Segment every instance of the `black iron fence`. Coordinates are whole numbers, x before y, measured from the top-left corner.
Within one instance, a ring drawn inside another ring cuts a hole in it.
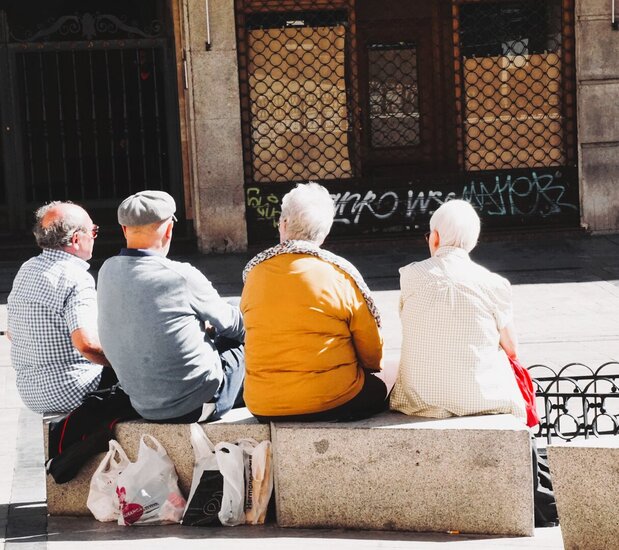
[[[568,441],[575,439],[619,434],[619,362],[613,361],[602,364],[595,370],[581,363],[569,363],[557,371],[545,365],[534,365],[528,368],[533,380],[536,391],[538,412],[541,421],[536,436],[545,438],[549,444],[553,437]]]

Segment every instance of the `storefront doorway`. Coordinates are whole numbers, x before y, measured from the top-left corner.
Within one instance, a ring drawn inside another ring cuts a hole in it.
[[[274,239],[280,197],[296,183],[313,179],[326,185],[337,203],[335,235],[425,232],[429,216],[444,201],[456,197],[470,201],[490,227],[576,226],[579,222],[575,116],[574,9],[573,0],[386,0],[332,0],[321,2],[318,10],[303,0],[287,0],[277,4],[263,0],[236,0],[248,233],[250,243]]]

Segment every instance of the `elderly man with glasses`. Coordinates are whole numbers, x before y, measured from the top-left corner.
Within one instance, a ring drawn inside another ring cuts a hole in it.
[[[97,333],[97,304],[94,278],[88,273],[89,264],[98,230],[85,210],[76,204],[54,201],[36,210],[33,232],[42,252],[22,265],[14,281],[8,300],[8,334],[11,341],[11,362],[16,371],[16,385],[21,398],[27,407],[36,412],[68,412],[77,407],[88,392],[110,386],[116,382],[116,376],[102,350]]]

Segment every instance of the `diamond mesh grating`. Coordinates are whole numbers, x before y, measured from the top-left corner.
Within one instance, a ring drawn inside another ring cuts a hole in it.
[[[247,185],[305,181],[309,179],[369,183],[381,170],[396,166],[409,170],[468,172],[576,165],[574,42],[574,0],[493,0],[437,0],[435,27],[419,27],[420,42],[366,38],[383,23],[355,19],[365,0],[236,0],[236,6],[243,131],[245,176]]]
[[[420,141],[420,134],[417,59],[417,49],[415,44],[373,44],[369,46],[369,105],[371,130],[371,143],[374,148],[418,145]]]
[[[247,65],[245,87],[248,100],[246,118],[248,129],[246,171],[253,182],[284,182],[314,179],[324,180],[350,178],[353,172],[350,151],[350,100],[347,95],[346,76],[347,15],[340,10],[318,11],[250,13],[245,20],[244,33],[247,52],[245,58]]]
[[[564,69],[572,64],[573,35],[569,23],[568,1],[547,0],[542,2],[480,2],[460,4],[454,11],[454,34],[457,39],[456,66],[460,81],[462,98],[459,106],[462,124],[462,158],[465,171],[564,165],[574,160],[571,150],[574,142],[573,114],[575,98],[571,81],[571,67]]]

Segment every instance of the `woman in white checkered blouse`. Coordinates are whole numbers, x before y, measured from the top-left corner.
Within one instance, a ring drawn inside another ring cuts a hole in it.
[[[430,232],[427,236],[431,257],[424,261],[407,265],[400,270],[401,278],[400,313],[403,335],[399,374],[390,399],[390,408],[407,414],[434,418],[495,413],[510,413],[526,421],[525,405],[507,357],[516,355],[516,340],[512,318],[511,287],[506,279],[489,271],[471,260],[468,254],[476,245],[480,230],[480,220],[472,206],[463,200],[452,200],[442,205],[430,219]]]

